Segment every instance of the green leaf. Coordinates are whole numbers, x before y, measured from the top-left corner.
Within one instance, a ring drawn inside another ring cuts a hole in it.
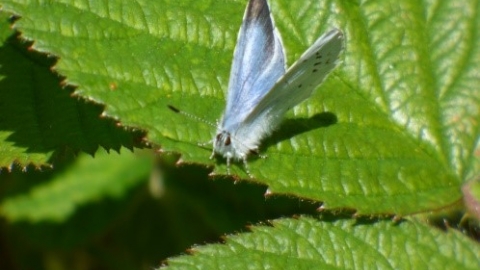
[[[71,168],[55,177],[48,182],[35,187],[28,193],[4,199],[0,205],[0,214],[12,221],[27,220],[34,222],[48,220],[58,222],[65,221],[79,206],[105,197],[118,198],[134,186],[146,180],[152,168],[153,162],[148,155],[137,155],[124,150],[122,154],[114,153],[108,154],[104,151],[99,151],[94,158],[87,155],[82,155]]]
[[[360,214],[381,213],[407,214],[444,207],[461,199],[460,187],[463,181],[480,171],[480,98],[478,69],[480,62],[480,7],[477,0],[467,0],[459,4],[453,1],[375,0],[362,3],[341,0],[309,1],[271,0],[271,7],[276,23],[283,38],[290,65],[321,34],[334,27],[344,30],[347,41],[342,63],[310,99],[291,110],[280,129],[262,144],[261,153],[267,155],[266,159],[251,158],[249,164],[256,181],[267,184],[271,193],[285,193],[325,202],[325,208],[355,208]],[[35,41],[33,48],[61,57],[55,69],[67,77],[67,83],[78,85],[76,94],[106,105],[105,114],[121,121],[125,125],[148,130],[148,140],[164,149],[181,152],[183,161],[213,165],[208,158],[211,151],[197,146],[197,142],[208,142],[214,135],[215,129],[202,122],[179,116],[168,110],[168,104],[212,122],[221,116],[232,56],[246,1],[191,0],[187,1],[134,1],[82,2],[70,0],[47,2],[12,0],[3,2],[4,9],[23,16],[15,25],[24,38]],[[226,173],[225,160],[217,157],[215,173]],[[241,164],[235,164],[231,172],[247,179]]]
[[[0,13],[0,41],[2,45],[0,49],[0,167],[12,167],[14,162],[22,167],[32,164],[37,167],[50,165],[57,156],[63,157],[67,153],[74,153],[82,151],[92,154],[101,146],[107,149],[119,150],[122,145],[129,148],[139,145],[141,132],[135,131],[127,131],[117,126],[116,121],[99,117],[104,107],[71,97],[72,87],[62,88],[59,77],[51,73],[50,66],[54,63],[44,55],[27,50],[27,44],[19,42],[15,34],[10,28],[7,13]]]
[[[248,233],[227,237],[224,245],[216,244],[196,247],[191,250],[193,256],[182,256],[168,260],[168,266],[161,269],[223,269],[227,268],[242,269],[285,269],[286,265],[290,269],[474,269],[478,269],[479,262],[480,246],[461,234],[453,230],[443,232],[421,224],[406,221],[396,224],[390,221],[381,221],[369,223],[356,223],[352,220],[325,221],[308,218],[275,220],[272,224],[273,227],[257,226],[252,228],[252,233]]]

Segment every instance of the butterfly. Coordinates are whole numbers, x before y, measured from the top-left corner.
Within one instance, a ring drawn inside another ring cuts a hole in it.
[[[258,153],[258,148],[262,140],[271,134],[279,125],[286,111],[308,98],[327,76],[338,64],[339,56],[344,46],[344,36],[341,30],[334,29],[319,37],[290,68],[286,69],[284,49],[281,38],[276,29],[266,0],[250,0],[247,6],[237,40],[231,69],[225,110],[213,139],[213,152],[211,158],[217,154],[226,158],[228,174],[231,160],[243,161],[247,173],[251,176],[247,164],[247,157],[253,153]],[[176,108],[170,106],[172,110],[179,112]]]

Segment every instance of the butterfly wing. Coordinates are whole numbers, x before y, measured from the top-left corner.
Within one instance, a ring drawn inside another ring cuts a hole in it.
[[[237,43],[234,54],[234,58],[231,69],[226,108],[222,121],[221,128],[225,130],[232,131],[236,130],[251,113],[262,99],[285,72],[285,59],[283,47],[280,37],[276,31],[266,0],[251,0],[247,7],[239,34]]]
[[[272,88],[259,102],[253,111],[250,112],[241,129],[237,131],[237,137],[247,137],[246,133],[253,133],[267,135],[275,128],[282,119],[285,112],[289,109],[311,96],[313,92],[322,82],[326,77],[338,64],[339,55],[343,49],[344,43],[344,35],[340,30],[334,29],[318,38],[314,44],[287,70],[284,76],[280,78]]]

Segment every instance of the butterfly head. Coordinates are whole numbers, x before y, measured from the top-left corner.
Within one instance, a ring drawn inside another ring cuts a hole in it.
[[[242,136],[241,138],[237,138],[236,136],[225,130],[219,129],[213,141],[214,152],[222,156],[228,160],[232,159],[237,160],[243,160],[245,163],[248,155],[254,154],[258,154],[258,149],[257,145],[249,144],[249,138]]]
[[[230,133],[224,130],[219,130],[214,140],[214,151],[228,159],[232,158],[236,158],[236,151],[232,141],[232,137]]]

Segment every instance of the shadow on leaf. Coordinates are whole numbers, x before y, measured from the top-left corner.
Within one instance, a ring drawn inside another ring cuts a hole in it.
[[[269,137],[261,144],[260,151],[261,152],[271,146],[283,141],[288,140],[293,137],[306,132],[316,129],[329,126],[334,124],[338,122],[336,115],[332,113],[328,112],[322,112],[324,113],[319,113],[309,118],[299,118],[287,119],[283,121],[279,129],[273,132],[272,136]]]
[[[49,58],[44,54],[33,51],[29,48],[31,44],[26,44],[16,33],[5,40],[0,48],[0,131],[11,132],[7,140],[17,147],[26,148],[23,152],[32,153],[48,153],[53,151],[54,156],[81,151],[93,154],[99,146],[109,149],[119,150],[122,145],[131,148],[135,146],[140,146],[142,132],[131,132],[118,127],[116,121],[99,117],[103,110],[103,106],[72,97],[73,87],[61,87],[61,78],[50,71],[50,67],[56,62],[55,58]],[[12,159],[19,159],[19,157],[12,157]]]

